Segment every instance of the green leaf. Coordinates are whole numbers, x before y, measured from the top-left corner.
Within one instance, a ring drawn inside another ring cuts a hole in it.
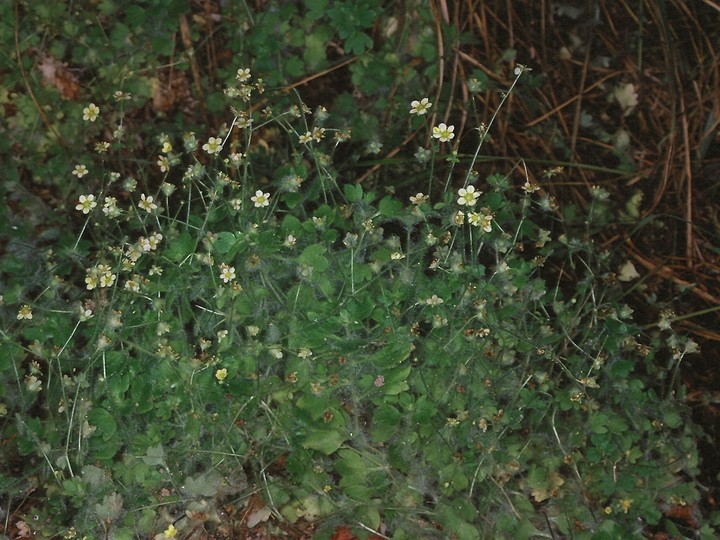
[[[14,346],[8,343],[4,342],[0,344],[0,372],[10,369],[13,365],[13,360],[12,351]]]
[[[140,26],[145,22],[147,15],[147,10],[138,6],[128,6],[124,11],[124,16],[126,21],[131,27],[136,28]]]
[[[363,196],[363,190],[361,184],[344,184],[343,189],[345,196],[350,203],[361,201]]]
[[[461,491],[467,488],[469,484],[468,478],[463,471],[461,465],[456,463],[452,463],[439,470],[439,480],[441,487],[449,492]]]
[[[158,445],[150,447],[146,450],[145,456],[140,457],[144,463],[148,465],[155,466],[163,465],[165,462],[165,454],[164,449],[162,444],[158,444]]]
[[[292,193],[286,193],[282,195],[282,200],[285,204],[290,210],[294,209],[298,204],[302,202],[304,198],[303,194],[291,192]]]
[[[402,211],[403,207],[402,203],[390,196],[386,196],[380,201],[378,209],[381,216],[386,217],[394,217],[400,215]]]
[[[302,396],[297,400],[296,404],[299,409],[305,411],[310,414],[311,417],[316,420],[321,418],[327,407],[328,402],[326,398],[322,396],[316,396],[309,392]]]
[[[358,510],[362,523],[366,524],[371,528],[376,530],[380,528],[381,524],[381,517],[378,508],[374,505],[365,505]]]
[[[328,8],[328,0],[305,0],[304,3],[308,10],[306,15],[309,19],[314,20],[319,19],[324,16]]]
[[[329,264],[328,260],[323,255],[326,251],[325,247],[319,244],[314,244],[305,248],[298,258],[298,262],[312,267],[319,272],[323,272],[328,268]]]
[[[171,242],[163,254],[172,261],[177,262],[181,262],[189,255],[195,251],[195,242],[191,236],[187,231],[183,231],[180,235]]]
[[[285,69],[285,73],[292,78],[299,78],[305,73],[306,69],[305,64],[302,59],[296,56],[291,56],[286,59],[286,61],[284,65]]]
[[[393,406],[388,404],[385,404],[378,407],[373,416],[373,422],[371,432],[374,442],[384,442],[391,438],[399,430],[402,416],[400,412]]]
[[[97,428],[95,436],[100,435],[104,441],[108,441],[117,432],[117,423],[113,415],[105,409],[101,408],[93,408],[87,415],[87,419],[90,425],[94,426]]]
[[[608,432],[607,424],[609,419],[606,413],[596,413],[591,415],[588,420],[588,424],[592,432],[598,434],[604,434]]]
[[[433,417],[437,414],[437,405],[425,395],[421,395],[417,400],[415,406],[415,412],[413,416],[413,422],[416,424],[424,425],[428,424]]]
[[[384,379],[384,386],[381,388],[386,395],[396,395],[409,389],[409,386],[406,381],[408,376],[410,373],[412,368],[408,365],[389,370],[383,373]]]
[[[95,514],[97,518],[104,522],[111,522],[120,516],[123,506],[123,501],[121,496],[118,493],[114,492],[103,498],[102,504],[98,503],[95,506]]]
[[[683,420],[680,414],[675,410],[669,407],[664,410],[663,418],[663,422],[668,428],[675,429],[683,424]]]
[[[229,252],[232,248],[236,242],[236,238],[234,234],[230,232],[225,231],[218,233],[217,238],[213,246],[216,253],[221,255]]]
[[[123,373],[108,375],[107,384],[112,398],[117,401],[123,399],[125,393],[128,389],[130,384],[130,375],[127,371]]]
[[[130,392],[134,405],[134,409],[137,414],[141,414],[152,410],[155,406],[152,399],[152,384],[143,377],[134,377],[131,382]]]
[[[104,461],[112,460],[121,447],[121,444],[117,437],[113,437],[106,441],[101,438],[95,437],[91,437],[89,443],[90,454],[97,460]]]
[[[356,55],[359,55],[363,53],[368,49],[372,47],[372,39],[366,34],[362,32],[354,32],[348,36],[344,43],[346,49],[350,52]]]
[[[215,497],[225,482],[222,476],[218,472],[213,470],[205,473],[201,473],[195,476],[190,476],[185,479],[184,485],[181,489],[184,494],[191,497],[195,497],[199,496],[206,497]]]
[[[316,27],[313,32],[306,35],[303,56],[309,70],[314,70],[318,69],[324,65],[326,61],[326,51],[327,43],[332,39],[333,33],[329,27],[325,26]]]
[[[358,451],[351,449],[345,449],[338,452],[337,460],[335,462],[334,468],[343,478],[358,477],[357,479],[361,480],[365,478],[366,467],[366,463]]]
[[[329,455],[338,450],[347,439],[346,434],[338,430],[330,430],[318,429],[312,431],[304,437],[301,444],[305,448],[316,450],[326,455]]]
[[[347,308],[347,315],[353,322],[357,321],[358,322],[363,321],[370,316],[375,307],[375,303],[370,295],[366,295],[360,297],[352,298],[348,301]]]
[[[460,516],[449,506],[445,504],[442,504],[439,509],[438,514],[440,518],[440,522],[450,531],[452,531],[459,540],[479,540],[481,537],[480,531],[474,526],[460,518]]]
[[[410,354],[411,350],[411,344],[409,340],[406,336],[402,336],[398,333],[394,333],[391,341],[371,356],[371,361],[373,365],[379,368],[396,366],[406,360]]]
[[[125,25],[121,23],[116,23],[114,26],[110,36],[112,44],[118,49],[123,47],[126,43],[130,34],[130,29]]]
[[[283,219],[281,227],[282,233],[285,237],[290,234],[297,236],[301,235],[302,227],[301,223],[298,218],[292,215],[288,214]]]

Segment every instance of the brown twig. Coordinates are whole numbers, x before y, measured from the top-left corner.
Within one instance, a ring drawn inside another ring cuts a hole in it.
[[[199,68],[192,41],[190,30],[186,15],[182,14],[179,22],[181,38],[189,59],[195,87],[202,108],[205,110],[205,106],[204,91],[203,93]]]
[[[627,251],[632,257],[636,261],[646,269],[652,273],[671,281],[680,287],[687,289],[700,298],[714,305],[720,305],[720,298],[715,296],[698,286],[677,276],[673,270],[662,263],[655,262],[639,254],[637,250],[630,240],[626,240],[626,247]]]

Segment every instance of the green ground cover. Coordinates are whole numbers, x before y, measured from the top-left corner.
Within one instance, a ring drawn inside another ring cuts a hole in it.
[[[437,15],[422,2],[341,1],[194,3],[179,1],[17,2],[0,7],[2,133],[0,151],[3,158],[0,271],[0,431],[0,505],[6,538],[232,538],[256,529],[270,537],[310,531],[316,538],[330,538],[342,525],[361,538],[634,538],[660,531],[679,537],[715,538],[716,515],[677,520],[678,508],[696,509],[702,498],[697,440],[706,436],[690,421],[677,368],[698,345],[673,330],[674,314],[661,312],[652,326],[636,322],[629,298],[640,277],[617,250],[604,250],[594,241],[598,231],[614,220],[632,221],[639,201],[616,201],[600,186],[589,190],[589,207],[561,206],[528,171],[527,161],[492,157],[487,151],[499,119],[543,79],[509,54],[488,73],[478,69],[461,82],[471,104],[487,93],[498,96],[495,111],[469,110],[462,134],[444,87],[440,46],[468,39],[447,24],[438,42]],[[562,173],[556,163],[535,171],[546,179]]]

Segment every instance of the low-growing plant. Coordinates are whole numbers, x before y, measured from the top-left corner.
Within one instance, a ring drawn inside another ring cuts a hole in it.
[[[404,112],[427,137],[419,158],[434,166],[416,181],[425,190],[403,198],[345,180],[336,171],[335,156],[352,134],[330,124],[323,108],[312,112],[299,101],[284,109],[253,107],[265,97],[263,83],[242,67],[225,91],[233,106],[233,122],[218,132],[157,136],[153,152],[135,165],[128,161],[128,133],[102,139],[92,126],[109,116],[121,122],[127,93],[116,93],[114,106],[88,104],[82,112],[88,144],[98,152],[66,172],[78,177],[73,226],[59,234],[53,249],[37,255],[17,247],[5,254],[0,370],[8,383],[0,391],[5,459],[18,473],[0,478],[10,509],[28,496],[34,504],[23,523],[37,537],[171,538],[203,527],[230,534],[233,521],[223,514],[258,493],[264,506],[253,514],[256,522],[318,522],[318,537],[329,537],[337,525],[351,524],[359,535],[398,538],[634,537],[657,527],[679,534],[668,509],[698,502],[696,430],[680,403],[683,391],[675,376],[677,365],[696,345],[670,332],[671,315],[663,316],[656,334],[646,334],[633,319],[609,256],[592,243],[592,236],[567,231],[554,202],[529,180],[522,165],[481,178],[472,159],[460,173],[453,126],[423,122],[432,103],[420,95]],[[257,144],[261,133],[274,128],[283,135],[283,145]],[[124,171],[105,169],[106,156],[116,154],[129,163]],[[19,278],[30,259],[43,261],[33,279]]]

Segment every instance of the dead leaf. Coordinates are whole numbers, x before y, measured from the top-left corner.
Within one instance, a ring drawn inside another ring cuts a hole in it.
[[[260,523],[268,520],[271,514],[271,511],[268,507],[264,506],[251,512],[247,517],[246,524],[248,528],[252,529]]]
[[[665,510],[665,516],[677,522],[682,523],[691,528],[696,530],[700,528],[700,524],[696,518],[693,507],[686,505],[674,505]]]
[[[50,56],[44,56],[38,66],[38,68],[42,75],[43,81],[47,84],[55,87],[65,99],[72,100],[77,100],[80,90],[80,85],[76,78],[68,68],[67,65]]]
[[[28,526],[24,521],[19,521],[15,524],[18,530],[16,538],[28,538],[32,536],[32,532]]]
[[[175,102],[175,94],[170,86],[161,84],[160,78],[154,77],[149,80],[152,96],[153,109],[157,112],[167,113],[173,109]]]
[[[340,526],[342,527],[338,527],[332,537],[331,536],[332,540],[355,540],[355,538],[351,532],[350,529],[344,526]]]

